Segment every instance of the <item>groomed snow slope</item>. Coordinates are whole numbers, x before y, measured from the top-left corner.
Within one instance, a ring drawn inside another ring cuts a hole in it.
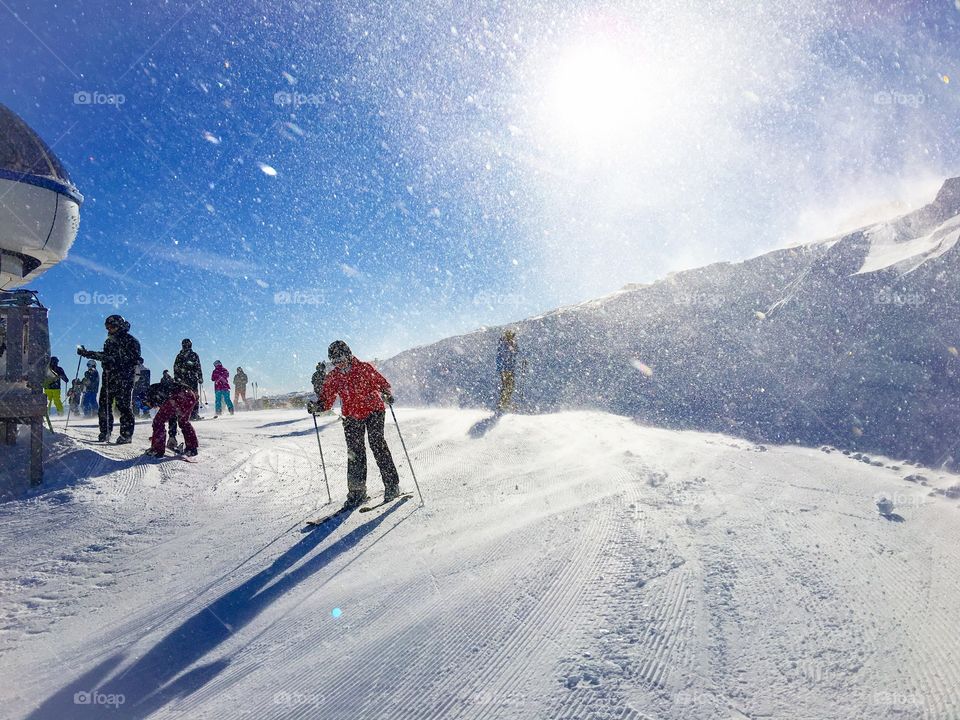
[[[198,424],[203,456],[196,465],[175,458],[148,465],[134,460],[146,443],[146,426],[139,425],[133,447],[106,447],[59,441],[44,492],[0,505],[2,564],[0,612],[0,715],[13,718],[258,718],[947,718],[960,716],[960,506],[935,490],[957,485],[957,477],[926,471],[928,486],[904,479],[916,470],[875,458],[876,465],[822,450],[759,446],[721,435],[651,429],[613,415],[585,412],[493,419],[479,411],[399,408],[400,417],[427,506],[414,499],[374,513],[350,515],[304,533],[303,519],[327,512],[312,421],[300,411],[253,412]],[[321,431],[336,504],[345,496],[345,449],[338,421],[324,417]],[[387,431],[406,488],[414,489],[393,427]],[[873,505],[880,493],[895,500],[897,517],[882,518]],[[70,435],[92,439],[96,428],[84,420]]]

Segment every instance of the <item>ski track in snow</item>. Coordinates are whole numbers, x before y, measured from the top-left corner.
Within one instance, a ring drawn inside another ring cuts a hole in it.
[[[960,641],[955,620],[960,592],[960,517],[956,500],[930,496],[931,490],[957,484],[957,477],[929,471],[930,487],[904,481],[905,472],[807,448],[767,448],[722,435],[655,430],[601,412],[489,418],[477,410],[398,410],[427,504],[420,508],[418,496],[368,513],[340,516],[311,531],[303,521],[331,512],[345,497],[346,452],[336,419],[320,426],[334,504],[327,503],[311,419],[299,411],[250,412],[199,424],[201,462],[137,462],[148,426],[141,423],[132,446],[79,445],[68,469],[50,465],[51,485],[26,499],[0,504],[5,560],[0,578],[0,651],[5,670],[0,695],[4,716],[23,718],[550,718],[608,720],[731,718],[960,718]],[[117,709],[75,704],[74,693],[93,690],[126,696]],[[405,489],[416,492],[393,424],[386,431]],[[880,518],[872,503],[880,492],[895,498],[903,523]],[[371,457],[367,492],[383,491]],[[82,425],[70,434],[88,439],[95,430]]]

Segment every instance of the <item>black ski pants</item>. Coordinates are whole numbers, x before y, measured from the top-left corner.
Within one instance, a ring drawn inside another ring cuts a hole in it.
[[[132,406],[133,386],[133,377],[126,378],[122,377],[115,379],[108,374],[101,385],[98,410],[99,428],[101,435],[110,435],[113,430],[114,421],[112,407],[115,401],[119,412],[120,435],[133,436],[135,424]]]
[[[366,490],[367,460],[366,456],[365,435],[369,438],[369,444],[380,471],[386,492],[399,488],[399,475],[384,437],[385,410],[373,413],[364,419],[358,419],[344,416],[343,421],[348,454],[348,501],[364,497]]]

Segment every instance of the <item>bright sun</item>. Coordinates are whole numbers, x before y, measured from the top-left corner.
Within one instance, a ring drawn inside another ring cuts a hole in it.
[[[651,63],[649,59],[600,40],[593,40],[574,47],[560,58],[549,75],[543,106],[545,124],[556,141],[572,144],[582,150],[594,152],[606,147],[611,148],[628,139],[640,140],[665,119],[669,77],[662,63]]]

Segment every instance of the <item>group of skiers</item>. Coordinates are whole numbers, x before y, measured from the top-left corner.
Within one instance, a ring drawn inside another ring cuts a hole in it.
[[[119,315],[110,315],[104,322],[108,336],[101,351],[91,351],[80,345],[76,354],[89,359],[83,382],[83,406],[97,411],[99,422],[99,442],[109,442],[114,428],[114,407],[119,415],[120,434],[115,444],[131,443],[135,425],[134,413],[148,418],[152,408],[156,410],[149,454],[163,455],[166,448],[179,449],[175,433],[178,426],[184,437],[183,454],[196,455],[199,442],[189,421],[199,419],[199,401],[203,378],[201,362],[189,339],[184,339],[174,363],[174,373],[164,370],[160,382],[151,384],[151,373],[144,365],[139,341],[130,334],[130,323]],[[231,415],[235,411],[230,396],[229,372],[218,359],[211,377],[216,390],[216,417],[220,414],[224,400]],[[60,397],[60,382],[70,382],[54,356],[51,360],[49,379],[43,388],[50,401],[62,412]],[[246,403],[247,375],[238,366],[236,375],[237,397]],[[97,371],[96,362],[101,364],[103,371],[102,381]],[[99,385],[99,403],[95,398]]]
[[[109,441],[114,426],[113,409],[115,403],[120,415],[120,434],[116,444],[131,443],[134,427],[134,404],[142,410],[156,409],[149,455],[163,456],[167,448],[180,449],[176,439],[177,427],[182,432],[184,441],[182,452],[189,456],[197,455],[198,441],[190,420],[199,419],[198,408],[203,377],[201,362],[189,339],[184,339],[174,363],[173,376],[165,369],[160,382],[151,385],[149,371],[143,365],[139,343],[130,333],[130,323],[118,315],[111,315],[104,321],[108,336],[101,351],[90,351],[81,345],[77,354],[88,359],[88,370],[83,382],[85,388],[96,387],[96,361],[101,362],[103,373],[98,407],[101,442]],[[395,402],[390,384],[370,363],[356,359],[345,341],[337,340],[328,346],[329,371],[326,362],[319,362],[311,379],[317,401],[308,403],[308,411],[314,414],[330,411],[339,397],[348,458],[346,510],[357,507],[369,499],[366,490],[366,446],[368,442],[378,466],[384,486],[384,503],[399,497],[399,474],[384,436],[386,406]],[[497,411],[503,413],[511,410],[517,381],[519,351],[515,330],[506,330],[499,341],[496,358],[500,389]],[[215,413],[219,417],[224,403],[232,416],[235,409],[230,397],[230,372],[217,359],[211,378],[215,388]],[[51,375],[56,378],[56,388],[44,386],[49,400],[61,410],[59,383],[68,379],[55,358],[51,358]],[[238,366],[235,378],[237,400],[246,400],[247,375]]]
[[[98,413],[97,395],[100,384],[100,376],[95,360],[88,360],[84,376],[73,380],[70,388],[67,392],[67,397],[72,413],[78,414],[82,413],[84,417],[90,417]],[[52,387],[52,379],[47,379],[51,384],[50,389],[55,390],[59,395],[59,379],[56,383],[56,387]],[[51,360],[51,371],[55,371],[52,365],[58,360],[54,356]]]

